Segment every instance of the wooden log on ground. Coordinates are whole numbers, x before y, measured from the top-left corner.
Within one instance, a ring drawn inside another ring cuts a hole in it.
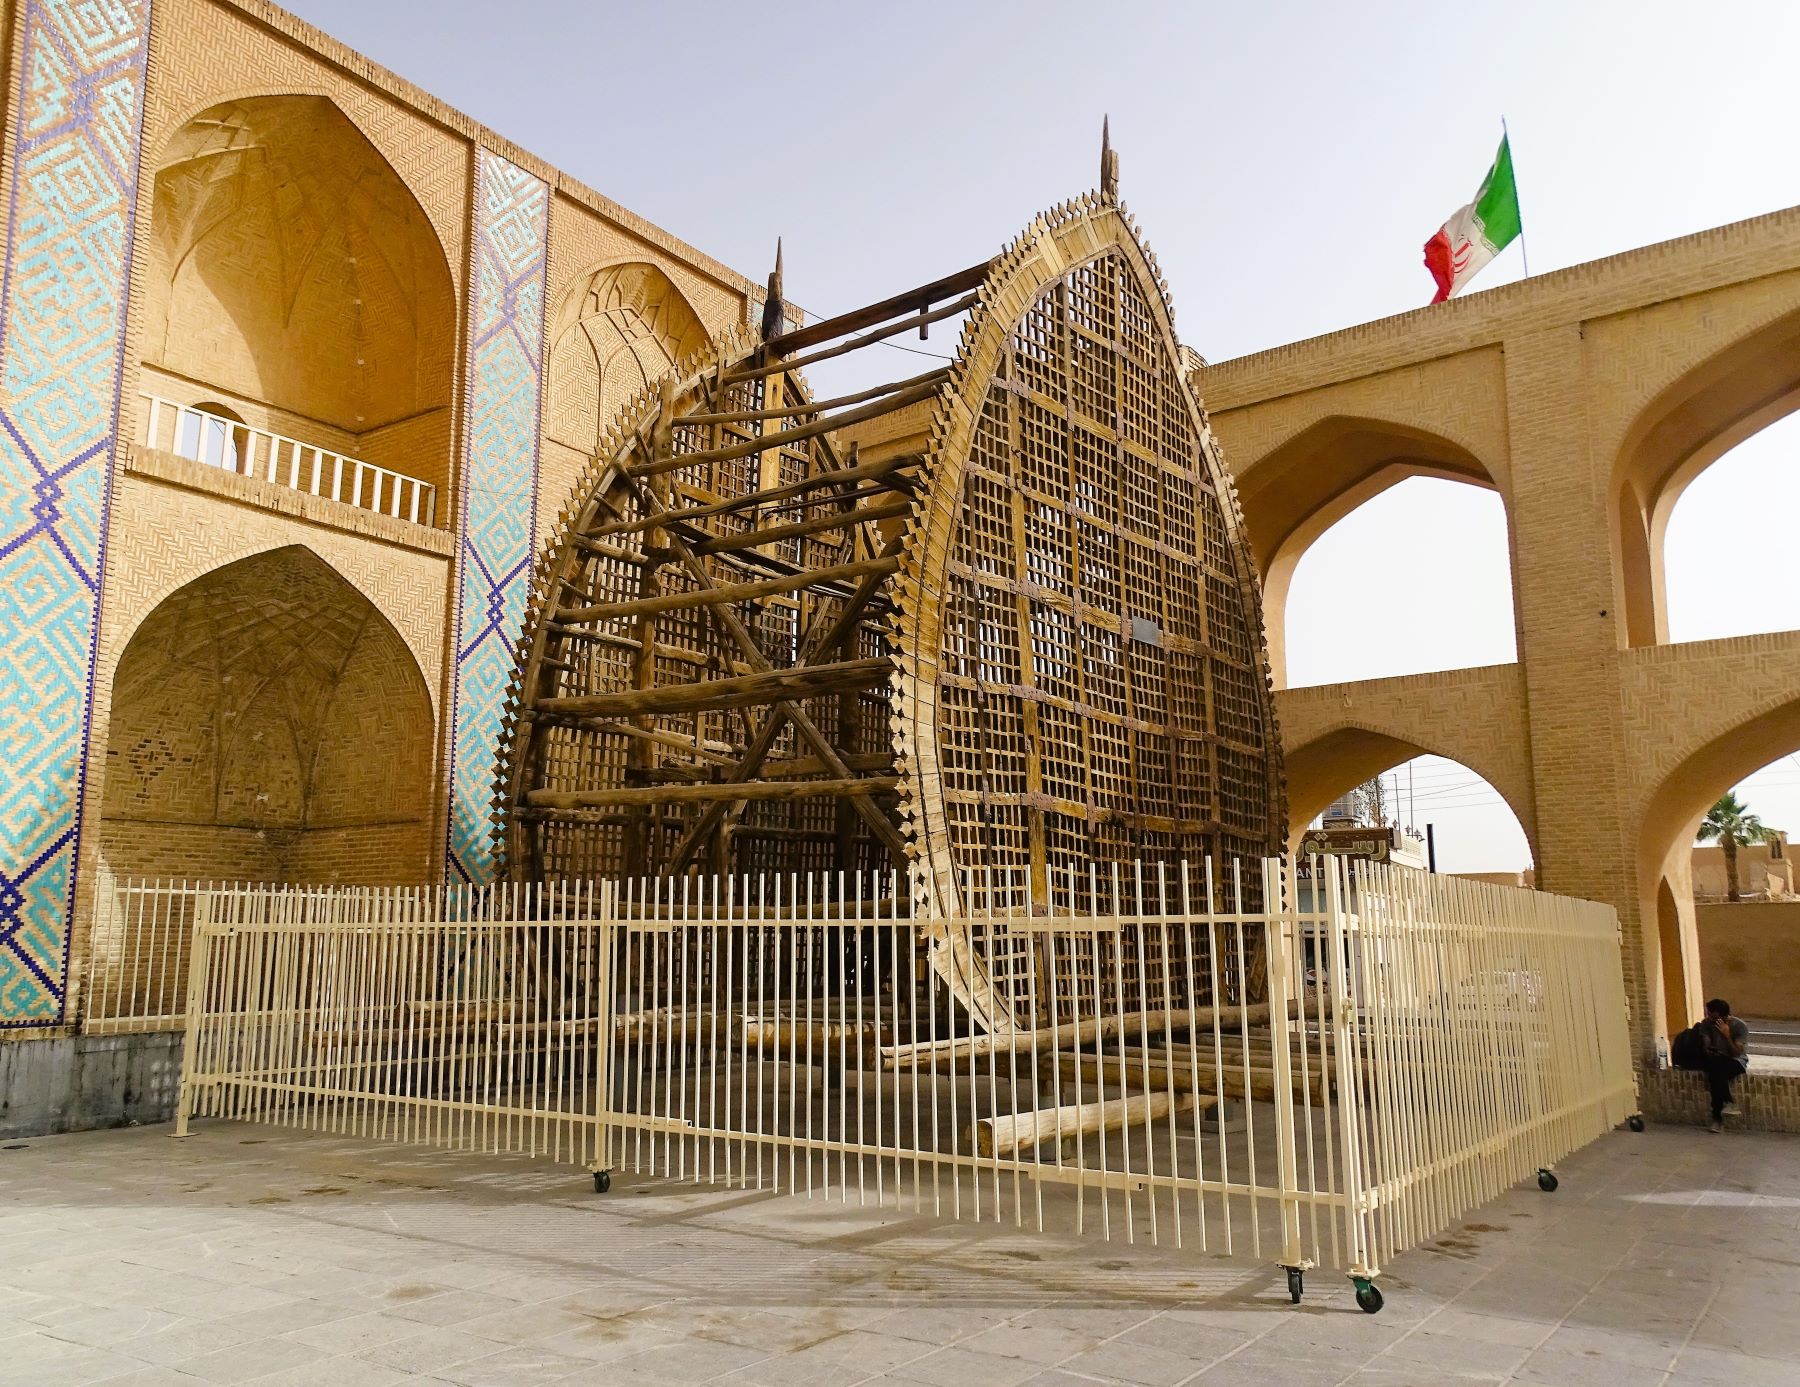
[[[1174,1113],[1212,1105],[1212,1099],[1202,1099],[1193,1094],[1160,1092],[1048,1108],[977,1120],[972,1127],[973,1146],[979,1157],[1006,1157],[1022,1151],[1033,1151],[1048,1141],[1067,1143],[1073,1139],[1150,1123]]]
[[[816,1066],[834,1063],[842,1054],[858,1061],[892,1034],[892,1026],[885,1023],[878,1029],[872,1021],[836,1020],[808,1020],[803,1017],[741,1017],[733,1028],[746,1047],[768,1053],[795,1055],[803,1060],[810,1055]]]
[[[1162,1091],[1268,1102],[1275,1101],[1274,1069],[1251,1064],[1247,1072],[1241,1060],[1234,1063],[1228,1053],[1223,1068],[1216,1068],[1210,1052],[1204,1060],[1153,1058],[1148,1062],[1129,1053],[1123,1061],[1115,1053],[1104,1056],[1063,1053],[1056,1060],[1064,1077],[1063,1094],[1070,1096],[1077,1074],[1083,1086],[1098,1091],[1143,1088],[1153,1092]],[[1306,1084],[1297,1065],[1292,1071],[1293,1097],[1300,1102],[1303,1088],[1310,1086],[1313,1102],[1323,1104],[1331,1087],[1315,1068]],[[1163,1057],[1167,1052],[1155,1051],[1151,1054]]]

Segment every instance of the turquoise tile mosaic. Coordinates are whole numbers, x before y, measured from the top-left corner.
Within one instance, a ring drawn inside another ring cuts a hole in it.
[[[16,10],[21,39],[13,100],[16,122],[0,309],[0,1026],[52,1025],[63,1019],[109,498],[118,414],[150,6],[147,0],[28,0]]]
[[[497,754],[505,695],[527,603],[535,527],[549,189],[541,179],[482,148],[477,153],[473,255],[469,298],[467,434],[462,463],[448,862],[450,879],[483,883],[496,873],[493,815]]]

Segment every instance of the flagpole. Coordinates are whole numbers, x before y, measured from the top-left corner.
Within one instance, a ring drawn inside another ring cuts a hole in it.
[[[1519,239],[1521,250],[1523,274],[1525,278],[1530,276],[1528,252],[1521,203],[1520,210],[1520,230]],[[1505,116],[1502,114],[1503,139],[1508,147],[1509,160],[1511,156],[1510,137]],[[1518,202],[1516,160],[1512,166],[1515,202]]]

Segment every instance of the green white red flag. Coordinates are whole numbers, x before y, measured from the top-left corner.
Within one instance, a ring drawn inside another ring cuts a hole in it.
[[[1424,246],[1425,263],[1438,285],[1432,303],[1442,302],[1461,290],[1473,276],[1521,233],[1521,220],[1509,141],[1504,135],[1494,164],[1487,173],[1473,202],[1458,210]]]

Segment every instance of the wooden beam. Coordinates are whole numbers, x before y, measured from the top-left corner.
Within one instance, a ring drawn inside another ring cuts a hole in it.
[[[698,744],[693,739],[619,720],[594,719],[584,720],[584,724],[676,750],[701,759],[713,765],[726,766],[735,764],[735,749],[726,743],[710,742]]]
[[[760,778],[770,780],[822,775],[830,769],[817,757],[799,757],[765,761]],[[713,774],[709,766],[687,765],[665,762],[645,774],[652,783],[678,783],[706,780]],[[851,771],[860,774],[871,772],[892,772],[895,761],[894,753],[887,751],[843,756],[842,760]],[[737,765],[736,761],[714,758],[710,765]]]
[[[679,803],[711,803],[720,800],[790,800],[851,794],[867,794],[898,789],[899,780],[897,776],[831,780],[798,780],[731,782],[571,791],[534,789],[526,794],[526,803],[535,808],[592,809],[626,805],[661,805]]]
[[[869,333],[807,355],[739,367],[721,378],[721,384],[728,385],[781,373],[796,371],[855,351],[918,327],[923,327],[970,310],[980,301],[979,290],[961,299],[930,312],[904,318]],[[751,361],[761,361],[763,355],[759,352]]]
[[[894,474],[919,466],[923,460],[920,456],[907,454],[850,468],[826,470],[779,487],[754,492],[725,500],[677,510],[659,511],[656,515],[625,521],[611,522],[590,532],[595,538],[672,525],[683,525],[714,516],[752,508],[849,483],[890,478]]]
[[[830,664],[768,670],[761,673],[660,688],[622,690],[604,694],[556,696],[539,700],[536,708],[545,715],[577,717],[627,717],[640,714],[663,714],[718,710],[813,697],[847,688],[870,688],[886,682],[894,668],[886,656]]]
[[[617,619],[665,611],[728,604],[872,576],[890,574],[898,569],[899,557],[881,557],[748,583],[697,589],[614,604],[564,609],[557,612],[555,619],[559,624],[575,624],[601,619]]]
[[[933,1062],[950,1063],[991,1054],[1026,1054],[1035,1049],[1042,1055],[1067,1046],[1120,1035],[1154,1035],[1211,1026],[1216,1016],[1225,1028],[1266,1023],[1271,1015],[1268,1002],[1239,1006],[1198,1006],[1157,1011],[1134,1011],[1045,1028],[950,1038],[884,1049],[882,1057],[884,1068],[916,1068]],[[1289,1003],[1290,1015],[1296,1014],[1297,1003]]]
[[[909,499],[902,498],[804,520],[707,540],[694,545],[694,552],[700,556],[751,548],[824,531],[847,529],[869,523],[906,516],[912,511],[914,503]]]
[[[1269,1102],[1275,1099],[1275,1075],[1269,1062],[1246,1064],[1226,1046],[1223,1066],[1216,1064],[1210,1046],[1190,1063],[1184,1047],[1152,1051],[1147,1062],[1142,1051],[1130,1051],[1124,1060],[1113,1054],[1104,1055],[1062,1053],[1056,1061],[1065,1078],[1065,1094],[1078,1073],[1085,1087],[1147,1085],[1152,1088]],[[1293,1101],[1301,1102],[1310,1087],[1312,1102],[1324,1105],[1335,1090],[1335,1075],[1323,1075],[1316,1068],[1306,1082],[1297,1063],[1290,1070]]]
[[[977,1156],[1003,1157],[1033,1151],[1046,1142],[1057,1141],[1067,1145],[1079,1137],[1144,1125],[1173,1113],[1189,1111],[1201,1105],[1191,1093],[1156,1092],[979,1119],[973,1125],[973,1143]],[[1214,1100],[1207,1098],[1203,1106],[1211,1106]]]
[[[610,544],[578,534],[571,537],[572,542],[583,551],[630,564],[640,564],[650,561],[650,556],[640,550]]]
[[[859,404],[914,387],[940,384],[949,376],[949,368],[945,367],[903,380],[885,384],[852,394],[790,406],[762,410],[733,413],[691,414],[676,419],[676,426],[739,424],[806,415],[816,415],[847,406]]]
[[[838,753],[800,703],[789,700],[778,703],[772,711],[786,717],[812,749],[841,780],[851,778]],[[758,669],[774,672],[771,661],[729,604],[714,604],[705,608],[715,623],[738,646],[747,662]],[[877,807],[868,793],[858,793],[851,798],[857,812],[899,863],[907,860],[907,844],[886,813]],[[670,543],[695,582],[705,589],[714,589],[714,579],[677,530],[668,530]],[[657,509],[645,483],[628,475],[624,479],[645,511]],[[746,780],[753,764],[759,764],[772,746],[772,739],[748,755],[733,778]],[[721,802],[708,808],[709,817],[724,811],[725,805]],[[772,716],[764,729],[774,728]]]
[[[693,466],[735,460],[756,455],[816,437],[853,424],[877,418],[930,398],[938,393],[938,385],[923,385],[887,397],[875,403],[741,443],[694,453],[672,453],[653,457],[644,462],[625,468],[627,475],[638,478],[651,477]]]
[[[936,302],[978,287],[985,281],[993,262],[989,259],[940,279],[866,306],[771,338],[764,345],[770,357],[781,356],[843,336],[905,314],[918,314]]]

